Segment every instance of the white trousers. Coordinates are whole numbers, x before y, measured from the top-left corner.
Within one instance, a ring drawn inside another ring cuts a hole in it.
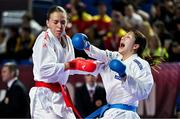
[[[76,118],[71,108],[66,106],[65,102],[64,101],[63,97],[61,93],[56,93],[51,91],[50,89],[42,87],[33,87],[30,91],[30,98],[31,118],[34,119],[76,119]]]

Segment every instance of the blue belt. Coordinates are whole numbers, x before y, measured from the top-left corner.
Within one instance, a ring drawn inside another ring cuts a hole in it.
[[[109,104],[105,105],[101,107],[91,114],[84,119],[86,119],[98,117],[102,117],[105,111],[111,108],[115,108],[131,111],[136,112],[137,107],[135,106],[123,104]]]

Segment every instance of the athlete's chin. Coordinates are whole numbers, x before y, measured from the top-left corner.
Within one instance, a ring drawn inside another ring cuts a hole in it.
[[[56,37],[59,38],[61,37],[61,33],[56,33]]]
[[[120,48],[118,50],[119,53],[123,52],[123,50],[124,49]]]
[[[123,49],[119,49],[118,51],[120,54],[124,54],[125,51]]]

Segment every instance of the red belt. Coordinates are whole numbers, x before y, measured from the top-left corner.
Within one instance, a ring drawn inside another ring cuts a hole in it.
[[[61,88],[59,83],[48,83],[37,81],[35,83],[36,88],[37,87],[45,87],[50,89],[54,92],[59,93],[57,92],[61,92]]]
[[[79,113],[73,104],[69,94],[68,88],[67,90],[66,86],[62,85],[58,83],[47,83],[39,81],[36,81],[35,84],[36,87],[45,87],[51,89],[52,91],[57,93],[60,92],[62,93],[64,100],[67,106],[67,107],[71,107],[78,118],[82,118],[81,117]]]

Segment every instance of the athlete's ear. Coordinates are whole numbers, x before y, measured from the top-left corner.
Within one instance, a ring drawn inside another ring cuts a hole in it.
[[[133,47],[134,50],[136,50],[141,46],[138,44],[134,44]]]

